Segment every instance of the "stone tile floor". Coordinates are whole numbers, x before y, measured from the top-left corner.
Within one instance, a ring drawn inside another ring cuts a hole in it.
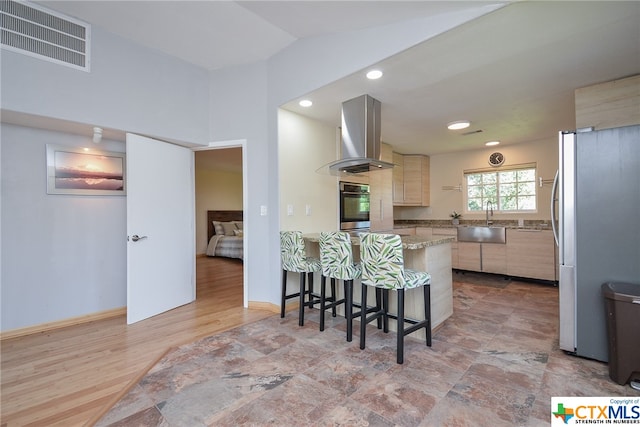
[[[472,284],[456,281],[454,285],[454,314],[434,333],[432,347],[426,347],[424,342],[408,337],[405,341],[405,364],[395,364],[395,333],[384,334],[372,324],[368,326],[366,350],[359,350],[359,322],[354,323],[354,341],[346,343],[344,318],[329,318],[325,332],[318,331],[318,310],[308,310],[304,327],[297,326],[297,312],[291,312],[282,320],[278,315],[182,346],[168,353],[98,422],[99,426],[236,426],[240,425],[317,426],[548,426],[551,422],[551,396],[639,396],[640,392],[609,380],[607,364],[567,355],[558,349],[558,291],[554,286],[512,281],[505,287]]]

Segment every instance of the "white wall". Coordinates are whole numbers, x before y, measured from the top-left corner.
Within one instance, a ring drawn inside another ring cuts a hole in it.
[[[211,73],[210,86],[210,120],[212,141],[223,141],[246,140],[246,148],[243,152],[243,161],[247,164],[244,178],[247,182],[247,191],[245,195],[244,214],[245,243],[244,254],[245,275],[248,281],[248,300],[263,302],[268,301],[277,302],[277,293],[273,296],[268,271],[272,268],[269,250],[269,232],[273,219],[277,219],[277,203],[273,202],[273,198],[277,191],[271,190],[273,179],[277,183],[277,161],[273,158],[268,145],[267,72],[266,61],[252,64],[218,70]],[[262,205],[267,211],[267,215],[261,215]]]
[[[195,175],[196,225],[196,254],[204,254],[208,245],[207,236],[208,227],[207,220],[207,210],[243,210],[243,178],[242,173],[238,173],[214,170],[208,170],[196,167]]]
[[[492,152],[499,151],[505,155],[505,166],[528,163],[535,163],[537,167],[537,174],[544,179],[553,179],[558,166],[558,146],[557,137],[544,140],[508,146],[489,147],[478,150],[430,156],[430,178],[431,206],[427,208],[411,207],[394,207],[394,219],[450,219],[449,214],[454,210],[463,213],[463,219],[484,219],[484,213],[476,213],[472,214],[464,213],[463,192],[442,190],[442,186],[456,186],[464,183],[464,171],[485,168],[491,168],[486,160]],[[510,220],[518,219],[533,220],[550,220],[550,207],[551,185],[545,185],[541,188],[536,186],[538,194],[537,200],[538,208],[536,213],[504,214],[497,214],[493,216],[496,221],[501,219]]]
[[[205,70],[168,56],[133,44],[94,25],[92,29],[91,73],[81,71],[3,49],[1,62],[2,108],[13,111],[126,131],[167,140],[183,141],[194,144],[206,144],[208,137],[208,75]]]
[[[280,192],[280,225],[282,230],[299,230],[303,232],[314,232],[335,230],[339,228],[338,217],[338,189],[337,178],[329,175],[321,175],[315,172],[319,167],[336,159],[337,132],[336,128],[291,112],[280,109],[278,116]],[[293,206],[293,215],[288,215],[287,205]],[[306,205],[311,206],[311,215],[306,214]]]
[[[1,128],[2,228],[2,251],[1,330],[8,330],[126,306],[126,198],[122,196],[96,196],[48,195],[46,191],[46,144],[73,146],[95,146],[88,137],[2,124]],[[124,143],[104,140],[99,146],[101,150],[124,152]]]

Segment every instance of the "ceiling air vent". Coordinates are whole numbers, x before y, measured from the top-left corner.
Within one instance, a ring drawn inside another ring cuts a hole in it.
[[[89,24],[44,8],[38,5],[31,4],[9,0],[1,0],[0,8],[1,47],[6,49],[69,66],[86,71],[90,71],[90,38],[91,28]]]

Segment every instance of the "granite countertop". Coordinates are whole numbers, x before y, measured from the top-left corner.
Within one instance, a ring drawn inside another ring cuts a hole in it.
[[[453,242],[455,239],[452,235],[451,237],[433,238],[425,238],[424,236],[412,235],[402,236],[401,237],[404,249],[415,250],[424,248]]]
[[[431,238],[415,235],[410,235],[406,236],[400,236],[403,244],[403,249],[412,250],[416,250],[438,245],[454,242],[455,238],[453,237]],[[320,239],[320,233],[306,233],[302,236],[311,242],[318,243]],[[360,245],[360,239],[356,236],[352,236],[351,241],[353,245]]]
[[[461,220],[459,225],[452,224],[451,220],[396,220],[394,223],[394,228],[398,229],[405,228],[424,227],[437,228],[454,228],[468,226],[485,226],[486,224],[485,220]],[[504,227],[510,229],[525,229],[548,230],[552,229],[550,220],[525,220],[523,226],[519,226],[517,220],[505,220],[503,221],[494,221],[491,226],[500,227]]]

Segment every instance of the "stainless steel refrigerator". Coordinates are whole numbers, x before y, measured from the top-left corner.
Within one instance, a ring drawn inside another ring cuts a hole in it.
[[[580,132],[561,132],[559,144],[559,168],[552,193],[552,219],[559,251],[559,266],[560,348],[583,357],[604,361],[608,359],[605,307],[601,289],[602,284],[610,281],[640,283],[640,126],[628,126],[619,128]],[[639,328],[639,325],[617,325],[621,327]]]

